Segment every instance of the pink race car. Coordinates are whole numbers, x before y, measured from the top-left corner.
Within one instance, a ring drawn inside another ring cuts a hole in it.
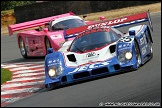
[[[89,24],[96,23],[92,21],[84,21],[83,19],[71,12],[70,12],[68,13],[67,13],[50,17],[40,19],[26,22],[21,23],[8,26],[9,36],[13,35],[13,32],[30,28],[38,27],[39,26],[40,28],[32,30],[28,30],[20,32],[17,35],[18,46],[22,55],[24,58],[35,57],[44,56],[47,54],[47,50],[48,48],[52,48],[56,51],[60,48],[65,41],[66,40],[64,37],[64,29],[73,28]],[[85,17],[84,15],[83,18]],[[41,27],[44,26],[46,27]]]

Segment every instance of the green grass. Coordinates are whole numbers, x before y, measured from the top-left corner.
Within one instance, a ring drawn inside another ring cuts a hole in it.
[[[12,76],[12,72],[7,69],[1,68],[1,85],[7,81],[11,80]]]

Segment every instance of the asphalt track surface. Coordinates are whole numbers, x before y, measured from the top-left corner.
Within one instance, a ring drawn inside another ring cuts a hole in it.
[[[145,102],[143,105],[154,104],[161,106],[161,12],[151,14],[151,17],[154,28],[154,32],[152,32],[152,37],[154,42],[153,45],[153,58],[142,67],[135,71],[127,72],[110,76],[103,77],[78,83],[71,84],[66,86],[56,88],[48,91],[44,89],[30,96],[23,99],[10,104],[5,107],[96,107],[101,106],[116,105],[120,103],[123,105],[127,105],[122,102],[127,102],[127,103],[131,102],[139,105]],[[12,62],[35,62],[37,63],[44,62],[44,58],[28,59],[30,60],[23,59],[18,48],[17,43],[16,36],[8,37],[10,36],[1,36],[1,63]],[[126,31],[129,26],[124,28],[119,29]]]

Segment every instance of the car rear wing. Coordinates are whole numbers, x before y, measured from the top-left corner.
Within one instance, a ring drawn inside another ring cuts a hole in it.
[[[75,28],[67,29],[64,31],[64,37],[65,39],[70,38],[77,36],[77,34],[88,29],[91,29],[95,27],[102,26],[100,27],[105,26],[111,26],[115,28],[116,28],[129,25],[138,23],[148,21],[149,23],[149,25],[152,31],[153,31],[153,28],[151,19],[149,10],[146,12],[145,12],[133,15],[123,17],[110,20],[106,20],[93,24],[83,26]]]
[[[13,32],[26,29],[35,27],[45,25],[45,23],[49,22],[50,20],[62,17],[68,16],[72,16],[76,15],[72,12],[68,12],[70,13],[67,13],[59,15],[49,17],[35,20],[30,21],[17,24],[9,25],[8,27],[8,31],[10,36],[13,35]]]

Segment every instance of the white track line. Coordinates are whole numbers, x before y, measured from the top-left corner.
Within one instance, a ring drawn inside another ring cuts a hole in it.
[[[27,88],[21,89],[23,88],[19,89],[11,90],[1,91],[1,95],[9,94],[18,93],[29,92],[33,92],[40,89],[41,88],[32,87],[34,88]]]
[[[26,73],[31,73],[41,71],[39,72],[44,72],[44,68],[39,68],[41,69],[33,70],[23,70],[14,72],[13,74],[17,74]]]
[[[1,67],[5,67],[6,65],[5,64],[1,64]]]
[[[1,67],[3,67],[3,68],[17,68],[17,67],[26,67],[26,66],[34,67],[34,65],[38,66],[38,67],[44,67],[44,65],[37,65],[37,64],[21,64],[22,65],[8,64],[8,65],[3,65],[3,64],[1,64]],[[32,66],[33,65],[33,66]]]
[[[32,69],[28,67],[20,67],[21,68],[8,69],[11,71],[28,71]],[[41,68],[39,69],[44,70],[44,68]],[[37,69],[36,69],[37,71],[39,70]],[[33,70],[35,70],[34,68]]]
[[[14,97],[10,98],[1,98],[1,104],[3,102],[7,102],[12,103],[23,98],[24,97]]]
[[[36,62],[25,62],[17,63],[13,62],[15,63],[1,63],[5,65],[7,64],[8,65],[13,64],[17,65],[26,64],[44,64],[44,62],[40,63]]]
[[[18,67],[16,66],[18,65],[5,65],[1,64],[1,67],[6,68]]]
[[[22,70],[26,69],[39,68],[37,67],[41,68],[45,68],[44,67],[43,65],[39,65],[27,67],[23,66],[25,65],[21,66],[15,65],[9,65],[11,66],[6,66],[2,68],[13,68],[9,70],[11,71]]]
[[[44,66],[42,65],[38,65],[34,66],[30,66],[30,68],[34,68],[39,67],[44,68]]]
[[[46,77],[44,76],[40,76],[42,77],[34,77],[28,78],[24,78],[12,79],[13,83],[15,81],[17,81],[30,80],[32,80],[42,79],[42,80]]]
[[[25,77],[34,75],[44,75],[46,73],[42,72],[38,72],[40,73],[25,73],[19,74],[15,76],[11,77],[14,78],[21,77]],[[39,77],[40,76],[38,76],[38,77]]]
[[[12,87],[18,87],[23,86],[27,86],[34,85],[32,86],[42,84],[44,83],[44,80],[41,81],[33,82],[32,82],[18,83],[20,82],[14,83],[7,83],[9,84],[6,83],[5,85],[1,85],[1,89]],[[8,80],[8,82],[9,82],[9,81]],[[11,81],[10,80],[10,82],[11,82]]]
[[[14,71],[21,70],[25,70],[25,69],[29,70],[29,67],[18,67],[16,68],[10,69],[10,71]]]

